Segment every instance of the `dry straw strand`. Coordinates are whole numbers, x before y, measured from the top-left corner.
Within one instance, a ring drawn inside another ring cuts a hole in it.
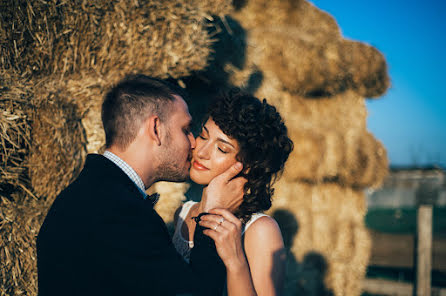
[[[103,0],[90,3],[78,0],[61,2],[55,1],[21,1],[4,0],[2,4],[0,23],[2,50],[0,68],[11,69],[23,74],[32,75],[47,75],[56,73],[62,77],[79,71],[94,70],[99,73],[106,74],[112,71],[131,72],[140,72],[159,77],[183,77],[206,67],[213,39],[207,32],[207,20],[219,8],[218,14],[222,15],[230,11],[230,1],[225,0],[203,1],[169,1],[153,0],[143,1]]]
[[[32,95],[29,86],[29,81],[21,79],[15,75],[4,71],[0,73],[1,83],[0,88],[0,195],[8,196],[17,189],[21,188],[25,190],[28,185],[28,180],[26,176],[26,167],[25,165],[27,152],[29,148],[31,140],[31,128],[28,113],[30,106],[30,99]]]

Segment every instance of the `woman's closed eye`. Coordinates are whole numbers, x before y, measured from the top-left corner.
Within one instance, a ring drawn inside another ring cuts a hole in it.
[[[227,151],[223,148],[218,147],[218,150],[223,153],[226,154],[230,152],[228,151]]]

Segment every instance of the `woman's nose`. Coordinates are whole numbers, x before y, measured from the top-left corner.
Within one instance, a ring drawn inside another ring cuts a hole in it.
[[[203,144],[201,141],[197,141],[197,143],[195,149],[197,156],[202,159],[209,159],[209,146],[207,142],[203,142]]]

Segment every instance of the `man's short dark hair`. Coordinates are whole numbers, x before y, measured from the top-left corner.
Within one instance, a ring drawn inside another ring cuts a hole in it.
[[[164,122],[168,120],[172,103],[175,99],[174,94],[185,99],[185,93],[178,87],[163,80],[142,75],[133,75],[127,77],[111,89],[106,95],[102,107],[102,121],[105,132],[106,140],[106,149],[112,145],[116,145],[121,148],[124,149],[134,140],[141,125],[149,116],[156,115]]]

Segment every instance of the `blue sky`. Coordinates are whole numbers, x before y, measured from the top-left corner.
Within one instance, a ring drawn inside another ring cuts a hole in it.
[[[446,20],[446,1],[440,0],[415,1],[411,0],[340,1],[326,0],[310,0],[319,8],[331,14],[339,24],[344,37],[368,43],[381,51],[386,58],[391,79],[391,87],[383,97],[367,101],[369,130],[386,146],[391,165],[416,165],[439,164],[446,168]]]

